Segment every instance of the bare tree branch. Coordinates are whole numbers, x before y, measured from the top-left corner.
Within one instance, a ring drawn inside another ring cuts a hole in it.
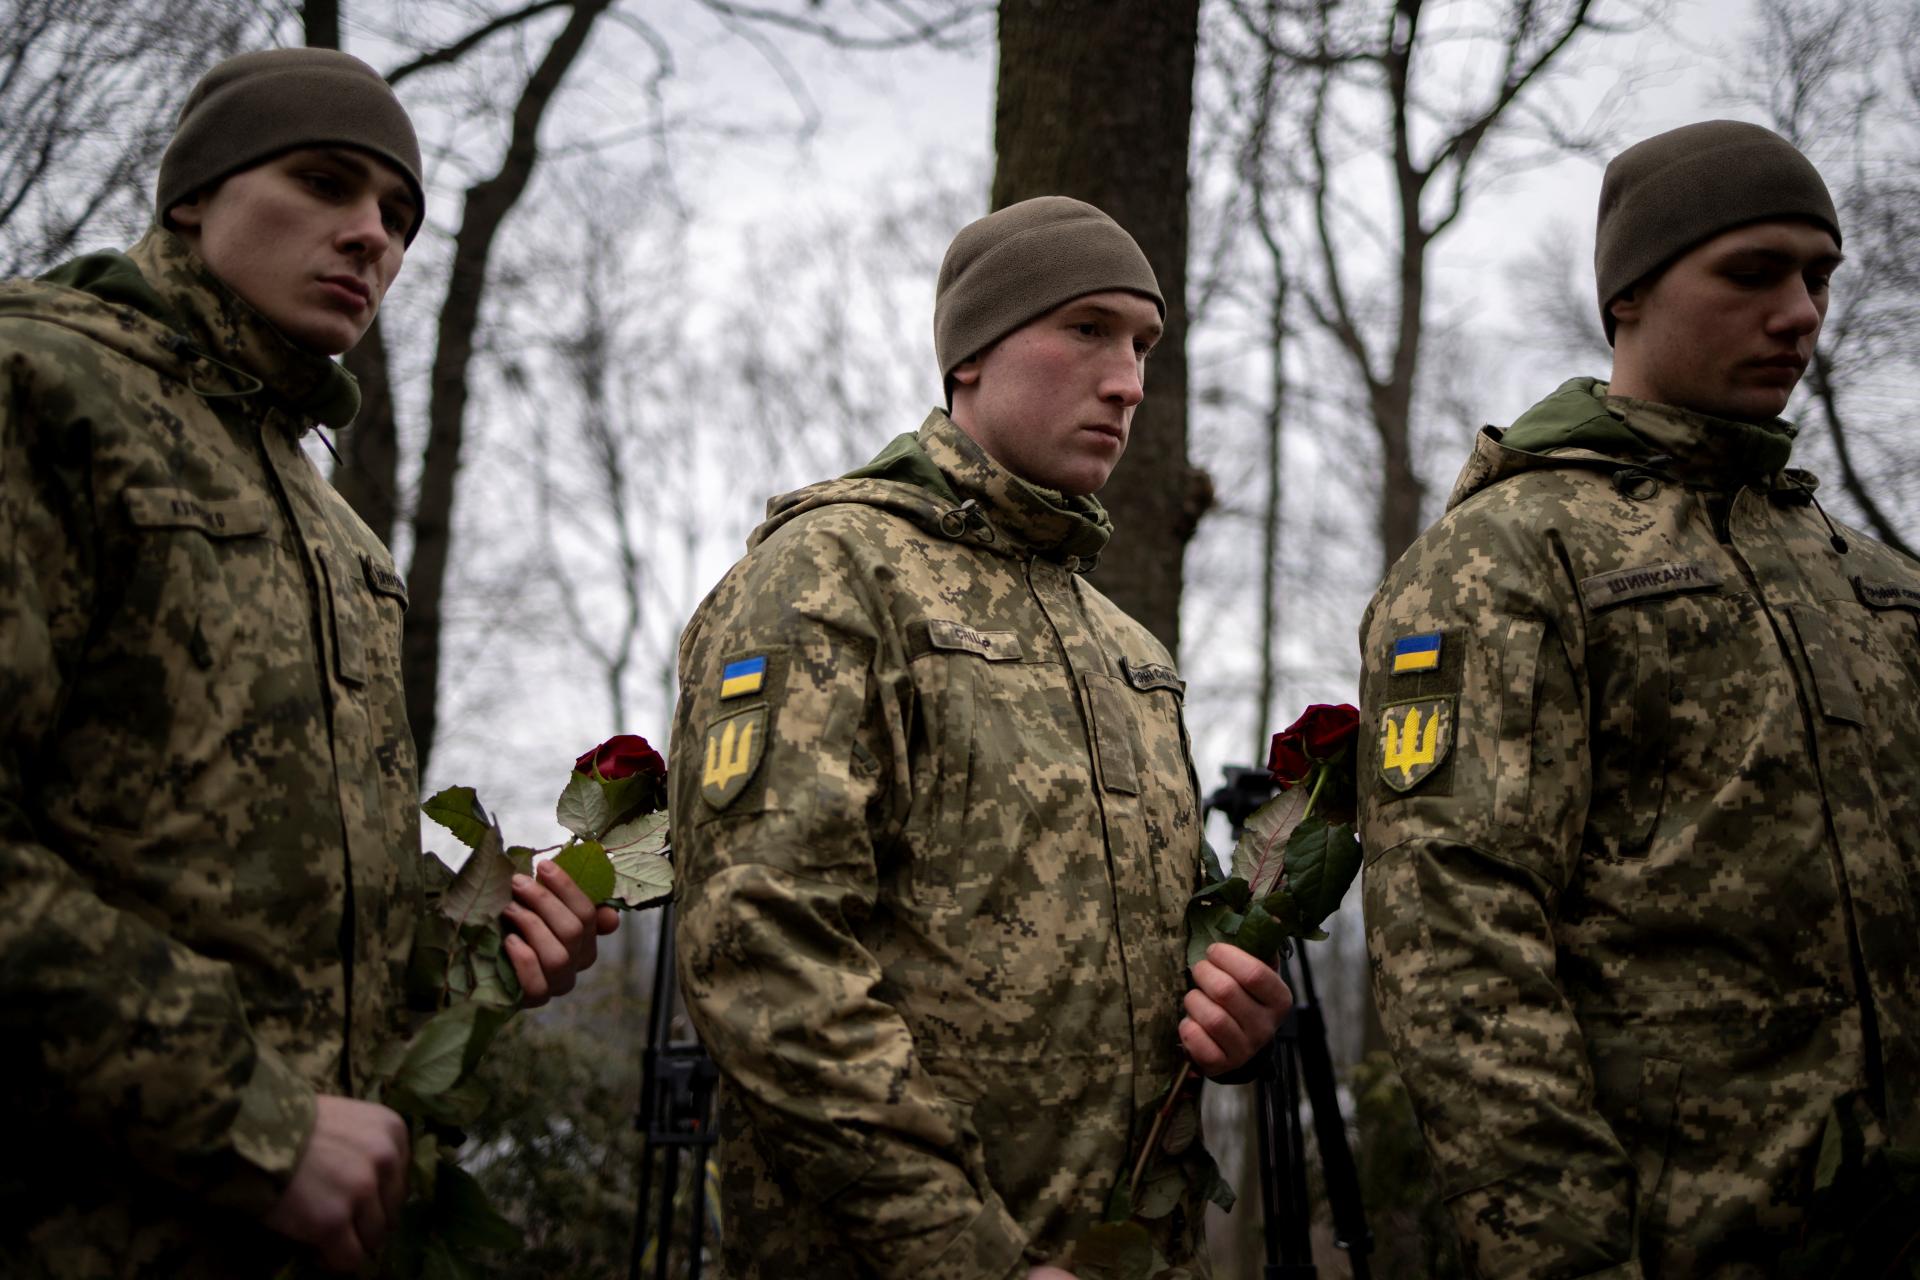
[[[387,83],[395,86],[420,71],[458,61],[495,35],[524,23],[547,12],[569,7],[573,0],[534,0],[521,8],[502,15],[474,29],[448,45],[421,54],[386,74]]]

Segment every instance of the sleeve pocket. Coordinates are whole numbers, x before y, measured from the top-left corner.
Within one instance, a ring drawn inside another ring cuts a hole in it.
[[[1530,783],[1533,771],[1533,743],[1535,696],[1539,655],[1545,627],[1538,619],[1514,617],[1508,621],[1500,658],[1500,719],[1498,741],[1499,762],[1496,772],[1494,795],[1495,822],[1513,828],[1527,824]]]

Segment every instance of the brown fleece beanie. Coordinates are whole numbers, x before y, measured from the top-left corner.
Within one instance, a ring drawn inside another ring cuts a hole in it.
[[[1689,125],[1648,138],[1617,155],[1606,168],[1599,205],[1595,265],[1600,311],[1610,343],[1615,329],[1608,305],[1620,295],[1697,244],[1740,225],[1774,218],[1805,218],[1821,224],[1840,242],[1838,217],[1825,183],[1810,161],[1782,136],[1758,125],[1722,120]]]
[[[220,180],[290,150],[305,147],[344,146],[367,152],[392,165],[409,183],[418,213],[405,238],[410,245],[425,213],[419,144],[409,117],[386,81],[366,62],[332,49],[286,48],[240,54],[211,68],[191,90],[161,164],[156,194],[156,219],[166,226],[168,210]]]
[[[936,350],[943,378],[957,366],[1024,324],[1079,296],[1111,290],[1129,291],[1151,298],[1164,318],[1165,304],[1149,261],[1132,237],[1110,217],[1090,204],[1066,197],[1046,196],[1016,203],[969,224],[956,235],[943,260],[936,291],[934,322]]]

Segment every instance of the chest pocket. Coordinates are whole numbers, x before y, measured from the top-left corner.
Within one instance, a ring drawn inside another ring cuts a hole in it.
[[[129,616],[149,619],[156,624],[152,635],[183,645],[193,666],[208,672],[228,653],[238,605],[257,586],[271,552],[264,536],[269,530],[269,508],[265,497],[208,499],[179,488],[129,488],[122,495],[127,519],[137,536],[134,573],[130,575],[127,602]]]
[[[1728,706],[1757,706],[1792,699],[1770,624],[1749,592],[1722,592],[1710,584],[1707,590],[1672,589],[1598,611],[1589,624],[1587,655],[1591,695],[1593,791],[1589,803],[1588,836],[1607,855],[1633,858],[1645,853],[1658,828],[1669,789],[1678,785],[1711,794],[1711,780],[1736,776],[1749,753],[1746,737],[1763,731],[1764,721],[1726,715]]]
[[[1132,835],[1112,832],[1119,841],[1142,840],[1140,851],[1150,869],[1165,927],[1176,936],[1183,936],[1185,904],[1199,883],[1202,840],[1199,830],[1198,786],[1183,718],[1184,683],[1169,665],[1121,659],[1122,679],[1106,682],[1116,704],[1124,710],[1126,742],[1134,768],[1134,792],[1116,794],[1108,805],[1109,821],[1129,825]],[[1109,753],[1105,738],[1099,740],[1104,783],[1112,794],[1112,771],[1104,766]],[[1125,815],[1137,803],[1138,819],[1128,824]],[[1121,745],[1115,742],[1112,754],[1117,755]]]

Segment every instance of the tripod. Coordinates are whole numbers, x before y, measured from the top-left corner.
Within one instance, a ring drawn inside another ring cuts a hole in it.
[[[1265,1067],[1256,1079],[1256,1123],[1264,1252],[1263,1280],[1316,1280],[1318,1273],[1312,1259],[1305,1136],[1299,1108],[1303,1089],[1309,1102],[1338,1247],[1348,1251],[1353,1280],[1369,1280],[1367,1261],[1373,1239],[1366,1225],[1356,1169],[1338,1104],[1324,1016],[1318,1001],[1306,952],[1286,945],[1276,967],[1294,994],[1293,1008],[1277,1032]],[[1236,843],[1250,815],[1275,794],[1277,784],[1265,769],[1227,765],[1227,782],[1207,797],[1203,809],[1226,814]],[[1299,983],[1294,982],[1289,959],[1298,959]]]
[[[635,1128],[643,1135],[634,1231],[628,1273],[629,1280],[640,1280],[649,1242],[653,1248],[653,1280],[667,1280],[677,1221],[674,1202],[679,1181],[681,1151],[690,1150],[697,1164],[686,1250],[687,1280],[700,1280],[707,1220],[705,1153],[716,1141],[711,1122],[713,1096],[718,1077],[717,1066],[698,1041],[671,1041],[672,1008],[678,991],[672,942],[674,907],[670,899],[660,910],[647,1042],[643,1054],[643,1081]],[[653,1201],[655,1164],[662,1164],[657,1210]],[[659,1233],[649,1240],[648,1224],[657,1220]]]

